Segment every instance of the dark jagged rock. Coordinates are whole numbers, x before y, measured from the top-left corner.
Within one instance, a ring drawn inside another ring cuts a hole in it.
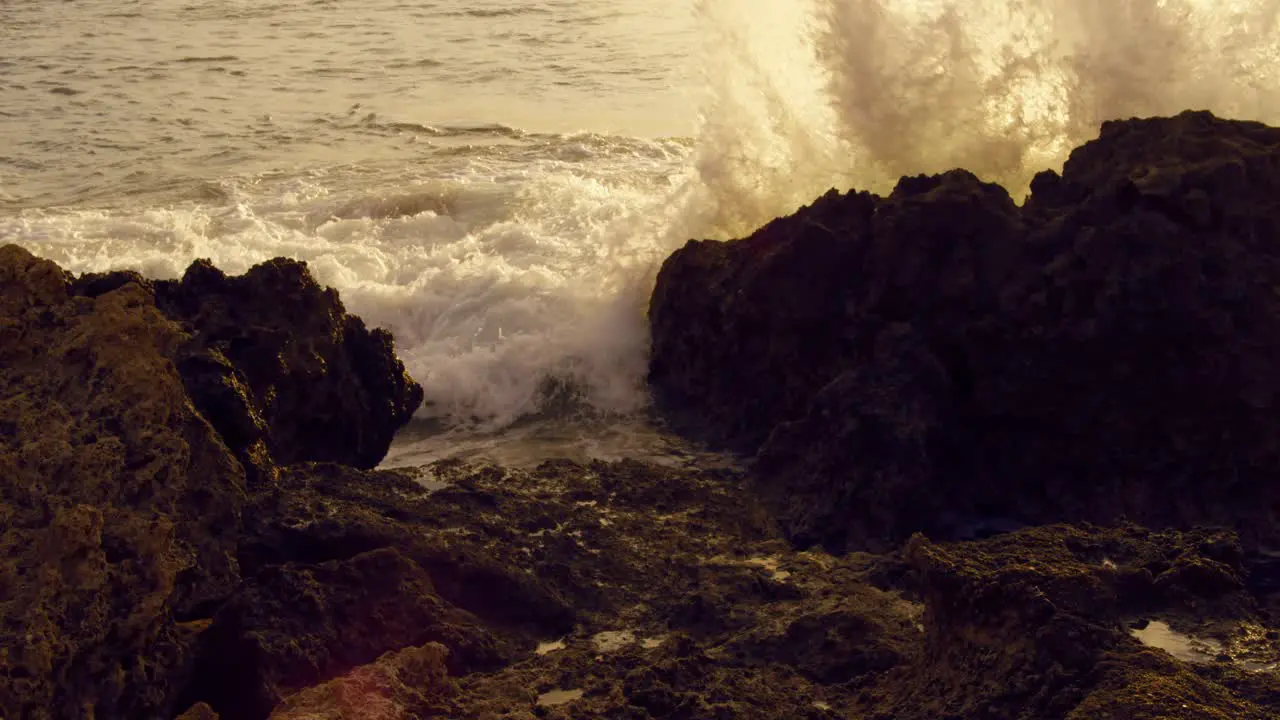
[[[820,203],[829,263],[857,260],[851,289],[835,267],[810,288],[795,219],[776,222],[744,265],[729,245],[703,247],[723,291],[748,278],[751,292],[699,302],[698,315],[746,332],[793,320],[841,334],[841,344],[751,407],[791,421],[718,408],[721,439],[768,441],[757,466],[764,494],[740,470],[679,470],[635,462],[550,463],[528,470],[444,462],[412,470],[370,471],[328,462],[280,462],[306,456],[302,400],[277,402],[264,387],[294,393],[323,366],[355,374],[349,388],[318,391],[336,406],[387,420],[412,392],[386,343],[349,343],[342,307],[289,262],[259,267],[256,290],[198,264],[184,283],[153,284],[127,272],[75,278],[13,246],[0,249],[0,716],[28,718],[465,718],[761,719],[897,718],[1263,720],[1280,710],[1280,599],[1276,557],[1227,530],[1162,531],[1081,524],[1009,530],[1021,522],[1081,511],[1081,502],[1115,501],[1084,513],[1106,519],[1149,506],[1153,522],[1236,515],[1247,531],[1269,511],[1239,514],[1238,504],[1266,500],[1266,488],[1219,484],[1240,497],[1190,494],[1205,507],[1173,512],[1194,475],[1172,473],[1171,498],[1159,497],[1142,461],[1110,453],[1058,467],[1049,458],[1124,426],[1110,404],[1146,378],[1098,369],[1111,396],[1065,395],[1050,370],[1085,386],[1054,362],[1099,360],[1079,348],[1124,330],[1151,348],[1171,325],[1115,321],[1143,303],[1114,301],[1057,264],[1067,237],[1093,259],[1083,227],[1111,228],[1113,205],[1167,218],[1190,206],[1190,220],[1270,233],[1243,190],[1240,220],[1214,202],[1144,200],[1121,182],[1109,201],[1072,165],[1062,179],[1038,178],[1037,199],[1022,210],[966,173],[904,180],[892,198],[826,196]],[[669,314],[662,372],[680,380],[665,402],[731,401],[755,381],[736,369],[700,385],[694,375],[715,365],[689,354],[712,333]],[[1250,449],[1260,416],[1238,414],[1237,396],[1263,408],[1268,385],[1238,385],[1208,362],[1230,347],[1224,336],[1192,365],[1223,387],[1221,452]],[[752,372],[780,372],[812,355],[801,333],[781,334],[774,345],[758,334],[711,348],[716,363],[753,349]],[[1241,371],[1270,353],[1267,318],[1209,303],[1208,328],[1229,321],[1252,341],[1225,366]],[[1146,250],[1134,260],[1103,265],[1143,302],[1180,266]],[[978,541],[934,542],[917,535],[884,556],[796,549],[789,541],[886,547],[918,526],[949,535],[1003,534]],[[1180,147],[1207,162],[1221,150],[1196,138],[1215,121],[1193,115],[1170,122],[1189,137],[1152,147],[1153,162]],[[1204,646],[1148,647],[1131,630],[1148,624],[1192,635]],[[771,311],[762,292],[780,266],[798,303]],[[234,303],[269,286],[286,297],[260,316]],[[1262,271],[1229,264],[1243,301],[1254,302]],[[1175,441],[1165,449],[1201,473],[1217,466]],[[1067,471],[1080,466],[1128,472],[1066,485]],[[1118,434],[1140,456],[1183,426],[1158,424],[1148,446]],[[379,442],[368,434],[345,444],[345,457],[371,457]],[[1261,479],[1259,456],[1233,455],[1243,482]],[[1031,439],[1084,418],[1070,442]],[[1093,150],[1098,164],[1142,153]],[[1021,439],[1027,460],[994,442]],[[1081,320],[1085,305],[1117,325]],[[1011,471],[1042,468],[1040,485]],[[1034,397],[1052,397],[1056,408],[1027,408]],[[198,308],[197,290],[207,284],[211,306]],[[1200,245],[1170,245],[1199,260]],[[837,308],[804,304],[847,297]],[[1179,299],[1173,314],[1199,308]]]
[[[668,259],[658,277],[649,311],[653,346],[648,377],[663,407],[679,418],[688,413],[713,440],[755,449],[780,421],[802,417],[815,393],[867,354],[877,330],[890,323],[910,323],[941,334],[959,334],[955,324],[996,305],[1000,285],[1011,266],[1010,249],[1019,227],[1015,206],[1002,188],[980,182],[968,172],[957,171],[935,178],[905,178],[888,200],[860,192],[842,196],[832,191],[793,216],[773,221],[747,239],[731,242],[694,241]]]
[[[941,430],[950,419],[952,380],[945,368],[910,325],[900,324],[884,329],[870,358],[835,378],[815,395],[807,414],[801,421],[780,423],[757,459],[756,474],[770,479],[760,489],[784,521],[794,543],[804,546],[821,543],[834,547],[852,546],[885,550],[914,531],[945,531],[946,499],[933,492],[935,463],[951,460],[938,455]],[[832,516],[843,511],[850,517]]]
[[[532,648],[536,639],[568,633],[577,618],[576,606],[591,607],[580,584],[562,584],[551,563],[533,562],[537,576],[512,563],[521,556],[505,543],[494,554],[491,539],[478,543],[459,529],[492,527],[504,539],[513,534],[509,523],[533,515],[525,507],[487,520],[474,503],[494,498],[492,492],[459,493],[455,504],[445,493],[436,498],[403,472],[367,472],[332,464],[303,464],[280,469],[276,484],[254,492],[246,509],[238,556],[246,578],[239,591],[217,608],[195,651],[193,679],[181,697],[183,706],[203,700],[224,717],[265,718],[286,698],[340,676],[364,678],[358,668],[384,655],[435,641],[448,650],[447,669],[454,676],[501,668]],[[340,683],[325,692],[348,686]]]
[[[432,592],[494,625],[542,634],[568,631],[576,616],[562,595],[540,580],[490,556],[484,548],[454,537],[442,542],[451,528],[492,524],[504,528],[513,518],[493,513],[494,507],[469,507],[477,498],[469,493],[460,498],[469,505],[460,510],[445,501],[449,495],[430,495],[420,485],[400,472],[361,472],[336,464],[297,465],[283,470],[278,485],[255,496],[248,512],[246,539],[241,545],[240,558],[247,572],[293,563],[312,565],[347,559],[379,549],[393,548],[427,571],[432,581]],[[454,650],[453,662],[467,656]]]
[[[229,594],[240,580],[236,548],[246,488],[242,469],[211,427],[191,406],[170,358],[188,337],[156,309],[150,287],[130,280],[88,295],[76,295],[69,274],[13,245],[0,248],[0,559],[0,715],[13,718],[156,717],[164,714],[187,673],[196,631],[188,621],[198,618],[204,606]]]
[[[792,667],[803,676],[823,685],[836,685],[866,679],[901,665],[911,656],[918,636],[910,606],[888,594],[867,586],[851,584],[840,594],[807,603],[797,617],[785,612],[773,623],[758,623],[728,641],[726,651],[734,661],[748,667],[775,663]]]
[[[149,281],[132,271],[89,273],[71,281],[73,293],[93,298],[132,282],[154,290],[159,308],[171,319],[187,324],[193,337],[177,358],[178,368],[194,401],[245,465],[251,480],[270,478],[274,465],[309,461],[338,462],[358,468],[372,468],[382,459],[396,430],[406,422],[423,400],[422,388],[409,377],[394,352],[392,336],[382,329],[368,330],[360,318],[347,314],[335,291],[318,285],[303,262],[279,258],[254,266],[242,276],[228,276],[204,259],[191,264],[181,281]]]
[[[1036,260],[1006,291],[1001,338],[974,356],[975,404],[984,476],[997,478],[986,494],[994,498],[1034,490],[1031,521],[1062,515],[1110,522],[1122,517],[1146,524],[1220,523],[1239,527],[1249,539],[1276,540],[1280,461],[1277,404],[1280,399],[1280,251],[1280,131],[1257,124],[1221,121],[1203,112],[1173,118],[1106,124],[1100,139],[1073,152],[1061,178],[1042,201],[1033,193],[1025,213],[1037,227],[1028,237],[1029,251]],[[989,500],[999,513],[1012,503]]]
[[[1243,590],[1244,565],[1234,536],[1221,532],[1157,533],[1134,527],[1112,530],[1089,527],[1052,526],[1023,531],[981,542],[940,545],[916,536],[904,553],[916,574],[917,590],[925,602],[923,652],[887,675],[869,698],[869,705],[884,716],[906,720],[943,717],[986,718],[1067,718],[1108,717],[1265,718],[1275,711],[1274,702],[1259,704],[1229,688],[1238,683],[1280,689],[1276,677],[1255,677],[1221,659],[1218,671],[1178,661],[1137,641],[1127,630],[1127,619],[1168,615],[1206,623],[1213,619],[1235,621],[1250,617],[1254,602]],[[1182,582],[1197,567],[1220,579],[1206,584]]]
[[[877,692],[876,705],[892,717],[1067,717],[1190,717],[1239,717],[1260,720],[1274,712],[1274,703],[1256,704],[1225,687],[1236,681],[1280,689],[1275,677],[1254,679],[1220,659],[1222,674],[1171,659],[1164,652],[1145,647],[1128,632],[1126,620],[1169,615],[1208,625],[1213,619],[1235,621],[1251,617],[1253,603],[1240,582],[1245,572],[1234,536],[1222,532],[1153,533],[1141,528],[1048,527],[1026,530],[986,541],[942,546],[916,536],[905,550],[924,601],[924,653],[891,674]],[[1192,569],[1203,569],[1220,580],[1206,584],[1178,582]]]
[[[500,666],[532,643],[531,634],[562,632],[572,625],[575,612],[541,581],[479,547],[421,527],[432,514],[419,487],[403,477],[332,465],[278,466],[280,458],[310,452],[297,436],[311,420],[286,414],[314,412],[320,419],[352,414],[369,429],[330,449],[355,462],[374,463],[421,391],[406,378],[385,334],[369,333],[297,265],[277,261],[237,281],[197,264],[184,284],[154,284],[130,272],[74,277],[15,246],[0,247],[0,552],[0,716],[25,718],[172,717],[185,708],[189,716],[266,717],[283,696],[332,679],[388,653],[436,640],[449,649],[449,668],[459,674]],[[157,307],[157,286],[169,311],[196,313],[190,323],[173,322]],[[220,379],[191,369],[202,357],[225,373]],[[209,283],[209,305],[195,311],[199,282]],[[268,307],[255,313],[246,302],[265,302]],[[317,384],[302,398],[305,379]],[[272,304],[271,288],[284,294]]]
[[[204,701],[226,718],[266,718],[283,700],[313,686],[352,672],[382,655],[436,641],[448,650],[447,669],[454,676],[503,667],[534,646],[535,639],[569,632],[577,617],[576,606],[590,607],[576,584],[561,585],[551,563],[534,562],[537,576],[512,563],[519,556],[506,546],[498,553],[457,530],[492,525],[503,537],[513,534],[509,524],[531,514],[517,511],[487,519],[481,510],[490,493],[459,493],[457,505],[445,493],[436,498],[403,472],[366,472],[334,464],[303,464],[280,469],[275,485],[255,491],[247,505],[238,556],[246,578],[240,590],[217,609],[196,650],[193,678],[180,704]]]
[[[17,431],[0,436],[4,565],[0,563],[0,711],[7,717],[62,718],[96,717],[275,718],[742,718],[1061,718],[1107,717],[1263,720],[1280,707],[1280,683],[1274,674],[1247,672],[1241,661],[1267,666],[1280,656],[1267,560],[1222,531],[1156,533],[1136,528],[1055,527],[1024,530],[985,541],[939,544],[916,537],[902,553],[880,556],[797,551],[785,541],[738,470],[678,470],[639,463],[547,463],[531,471],[441,463],[413,470],[365,471],[330,463],[271,466],[273,483],[248,483],[226,444],[195,410],[174,364],[190,339],[156,310],[145,283],[92,280],[79,286],[53,265],[11,248],[0,250],[1,419]],[[931,355],[906,327],[883,334],[878,353],[917,358],[906,376],[886,364],[853,386],[898,388],[866,415],[910,440],[913,424],[949,409],[894,409],[896,400],[929,394]],[[1126,630],[1132,621],[1156,620],[1220,643],[1220,661],[1192,664],[1142,645]]]
[[[159,307],[172,318],[189,323],[195,336],[177,363],[193,400],[248,465],[267,468],[266,453],[279,464],[313,461],[338,462],[360,468],[372,468],[383,458],[395,432],[407,421],[423,400],[422,388],[410,378],[394,353],[392,335],[381,329],[368,330],[360,318],[347,314],[336,292],[318,285],[303,263],[280,258],[255,266],[243,275],[229,277],[206,261],[195,262],[181,280],[155,283]]]
[[[918,606],[865,583],[871,559],[795,553],[782,543],[735,471],[676,471],[633,462],[579,464],[553,461],[531,471],[480,469],[444,464],[429,467],[431,478],[451,483],[431,495],[436,523],[459,541],[503,548],[502,555],[528,558],[528,566],[580,611],[571,630],[541,636],[559,643],[500,669],[456,678],[459,694],[418,713],[421,717],[700,718],[833,718],[815,702],[841,708],[852,699],[842,683],[870,683],[916,650]]]
[[[402,720],[430,715],[442,705],[442,701],[456,694],[456,687],[448,677],[446,667],[447,649],[435,642],[418,647],[413,647],[384,655],[375,663],[358,668],[345,675],[321,685],[298,693],[288,698],[272,716],[276,720],[349,720],[355,716],[364,720]]]
[[[1217,119],[1205,112],[1173,118],[1107,123],[1098,139],[1074,151],[1062,174],[1039,175],[1025,207],[1015,207],[1004,192],[959,170],[933,178],[904,178],[890,197],[833,194],[741,241],[691,243],[663,264],[649,311],[654,345],[649,379],[663,407],[686,426],[692,419],[713,436],[759,450],[756,479],[794,542],[871,548],[899,543],[915,529],[954,538],[996,527],[1063,520],[1134,521],[1165,527],[1217,522],[1238,527],[1250,542],[1277,540],[1280,499],[1280,294],[1280,129]]]
[[[496,640],[479,626],[474,617],[447,604],[436,595],[429,575],[422,568],[392,548],[383,548],[348,559],[310,565],[290,564],[268,568],[218,610],[210,627],[203,633],[192,693],[207,700],[221,716],[250,719],[267,717],[285,696],[375,660],[383,654],[436,641],[443,642],[464,657],[455,670],[491,669],[501,664]]]
[[[774,221],[738,245],[713,242],[692,242],[665,263],[657,281],[649,311],[652,342],[649,377],[661,405],[681,428],[730,445],[751,445],[763,440],[778,418],[800,414],[808,398],[847,362],[846,309],[841,299],[849,282],[846,269],[855,262],[860,248],[844,239],[865,235],[876,201],[867,193],[840,197],[832,192],[817,201],[801,219]],[[785,365],[793,372],[778,372]],[[778,382],[758,382],[765,377]]]
[[[1273,624],[1247,582],[1256,567],[1232,533],[1214,530],[1154,532],[1138,527],[1055,526],[1022,530],[986,540],[941,544],[916,536],[899,556],[836,555],[791,550],[766,526],[741,525],[728,518],[754,514],[752,493],[734,473],[679,472],[631,463],[549,463],[531,472],[433,465],[430,476],[451,483],[434,494],[430,525],[451,531],[460,542],[502,548],[502,554],[530,558],[533,569],[581,610],[571,631],[543,636],[557,643],[495,670],[453,678],[454,690],[406,700],[396,681],[381,679],[400,717],[701,718],[963,718],[1077,720],[1088,717],[1264,720],[1280,709],[1280,679],[1272,672],[1252,672],[1243,663],[1256,656],[1259,668],[1280,659],[1280,645],[1265,639]],[[1181,660],[1136,639],[1129,627],[1156,620],[1219,645],[1215,653]],[[668,498],[657,515],[640,499]],[[388,677],[381,661],[364,669],[378,678]],[[333,689],[313,711],[332,711]],[[290,717],[287,702],[275,717]]]

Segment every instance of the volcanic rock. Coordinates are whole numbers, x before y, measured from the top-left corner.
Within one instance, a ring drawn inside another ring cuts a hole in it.
[[[1280,130],[1253,123],[1220,120],[1207,113],[1184,113],[1178,117],[1106,123],[1099,138],[1074,151],[1062,174],[1040,174],[1024,207],[964,171],[902,180],[888,198],[836,192],[740,241],[691,243],[666,260],[649,307],[653,346],[649,379],[660,404],[677,426],[759,453],[755,480],[794,543],[839,547],[890,548],[918,529],[937,537],[968,537],[1027,524],[1072,520],[1184,527],[1203,522],[1236,526],[1250,543],[1278,539],[1280,504],[1280,294]]]
[[[781,418],[801,415],[810,397],[848,362],[850,339],[843,334],[848,312],[842,297],[849,285],[848,269],[856,263],[860,245],[847,239],[865,237],[877,199],[867,193],[839,197],[833,191],[793,218],[776,220],[737,244],[694,240],[667,260],[658,276],[649,310],[652,344],[648,378],[662,408],[683,429],[723,445],[755,447]]]
[[[618,718],[638,720],[713,718],[1009,718],[1077,720],[1087,717],[1264,720],[1280,710],[1280,585],[1276,555],[1257,545],[1268,517],[1270,315],[1267,205],[1217,159],[1233,147],[1248,179],[1271,172],[1268,130],[1196,116],[1110,127],[1057,177],[1042,176],[1025,208],[965,172],[904,180],[892,197],[826,195],[809,214],[774,222],[741,257],[735,244],[697,244],[665,269],[660,292],[686,298],[705,326],[683,325],[679,306],[656,299],[655,376],[668,386],[662,401],[695,422],[706,413],[719,440],[765,446],[754,469],[678,469],[637,462],[549,462],[531,470],[444,462],[414,469],[368,470],[420,396],[382,334],[366,331],[296,263],[275,260],[234,279],[198,262],[181,282],[153,283],[129,272],[74,277],[12,245],[0,250],[0,717],[25,718]],[[1151,530],[1133,524],[1017,526],[1063,515],[1113,520],[1142,512],[1154,524],[1226,519],[1244,530]],[[1128,403],[1170,386],[1170,378],[1188,381],[1187,396],[1133,412]],[[1161,171],[1127,182],[1100,168],[1147,162]],[[1186,647],[1150,645],[1138,627],[1161,628]],[[1086,394],[1089,371],[1063,363],[1091,363],[1107,395]],[[1199,186],[1209,203],[1168,179],[1170,166]],[[1118,441],[1089,458],[1060,457],[1090,449],[1107,432]],[[767,291],[781,277],[794,299],[774,303]],[[1202,345],[1179,355],[1171,342],[1189,337]],[[849,546],[886,548],[882,555],[842,551]],[[1136,344],[1122,352],[1109,349],[1124,334]],[[1219,423],[1213,437],[1192,409]],[[1215,485],[1202,478],[1230,465]],[[1158,301],[1171,286],[1186,296]]]
[[[851,546],[884,550],[916,531],[946,534],[947,499],[934,492],[935,463],[951,460],[939,454],[938,439],[952,409],[952,377],[912,325],[896,324],[882,331],[869,358],[837,377],[817,392],[803,421],[780,423],[757,459],[756,474],[770,480],[761,484],[761,492],[783,519],[791,540],[802,547],[820,543],[836,548]],[[847,517],[833,517],[833,513],[849,513]]]
[[[290,564],[267,569],[217,610],[212,624],[202,635],[195,675],[197,685],[189,691],[207,700],[220,715],[238,718],[265,718],[285,696],[374,660],[384,653],[437,640],[468,650],[470,655],[495,656],[494,641],[470,615],[448,605],[435,594],[428,573],[392,548],[383,548],[346,560],[310,565]],[[487,658],[489,667],[498,665],[491,656]]]
[[[1207,666],[1177,661],[1162,650],[1145,646],[1126,630],[1127,619],[1169,615],[1204,626],[1212,620],[1242,621],[1252,616],[1254,602],[1240,580],[1246,572],[1235,537],[1224,532],[1156,533],[1135,526],[1111,530],[1086,526],[1052,526],[1025,530],[984,541],[943,545],[915,536],[904,553],[915,574],[917,591],[925,603],[923,652],[885,676],[868,703],[886,718],[1070,718],[1103,717],[1267,718],[1275,711],[1280,681],[1274,674],[1253,674],[1231,665],[1227,656]],[[1186,585],[1173,580],[1195,567],[1209,568],[1222,582]]]
[[[371,665],[362,666],[341,677],[291,696],[270,717],[276,720],[402,720],[406,718],[425,717],[441,705],[441,700],[456,694],[456,688],[447,675],[445,664],[447,649],[438,644],[431,643],[386,654]]]
[[[0,559],[0,715],[7,717],[155,717],[164,713],[191,662],[196,631],[189,623],[205,605],[229,594],[240,580],[236,549],[246,491],[243,469],[209,423],[192,407],[171,358],[189,337],[157,309],[149,286],[131,280],[91,297],[75,294],[69,274],[13,245],[0,248]]]
[[[502,548],[501,555],[527,558],[528,567],[579,611],[573,628],[543,635],[541,647],[498,670],[455,677],[458,693],[426,717],[681,718],[832,718],[816,701],[838,707],[851,701],[841,682],[869,682],[901,662],[920,640],[914,624],[920,607],[867,584],[871,558],[796,553],[782,542],[735,470],[684,471],[625,461],[613,463],[548,462],[532,470],[480,468],[440,463],[424,470],[450,486],[430,495],[438,523],[460,541]]]
[[[450,675],[496,670],[535,646],[535,639],[569,632],[577,616],[555,584],[499,558],[518,557],[505,548],[497,555],[458,532],[456,522],[478,525],[480,518],[466,519],[473,498],[464,494],[464,509],[430,494],[404,472],[366,472],[334,464],[301,464],[279,469],[277,484],[254,492],[246,509],[238,555],[246,578],[239,589],[214,611],[196,646],[193,677],[179,704],[205,701],[223,717],[265,718],[284,701],[313,686],[342,677],[348,678],[303,703],[348,692],[346,683],[376,682],[355,670],[387,654],[436,642],[449,651],[440,657]],[[387,669],[369,669],[382,682],[390,682]]]
[[[169,317],[188,323],[194,336],[177,361],[192,400],[248,466],[269,467],[266,457],[281,465],[307,461],[337,462],[359,468],[372,468],[384,457],[393,436],[423,401],[423,392],[395,356],[392,336],[383,329],[369,330],[360,318],[347,313],[335,290],[318,285],[302,262],[278,259],[257,265],[241,276],[227,276],[207,261],[193,262],[180,281],[156,282],[157,303]]]
[[[755,515],[753,494],[737,472],[678,471],[633,463],[555,463],[527,471],[440,464],[424,469],[450,485],[422,504],[421,525],[445,529],[460,542],[502,549],[494,554],[528,558],[532,570],[579,610],[573,628],[545,629],[538,650],[517,652],[499,669],[451,674],[447,689],[408,699],[383,658],[330,684],[308,710],[338,718],[339,697],[372,698],[370,706],[402,713],[369,717],[732,718],[1012,718],[1064,720],[1091,717],[1233,718],[1263,720],[1280,708],[1280,678],[1243,665],[1251,648],[1263,653],[1256,666],[1272,668],[1280,653],[1263,639],[1274,622],[1249,584],[1257,566],[1233,533],[1217,530],[1155,532],[1138,527],[1054,526],[1026,529],[981,541],[937,543],[916,535],[900,554],[877,556],[791,550],[770,526],[734,524],[728,516]],[[1183,660],[1137,639],[1128,628],[1149,621],[1160,621],[1219,645],[1218,657]],[[660,514],[638,500],[668,497]],[[286,718],[293,701],[288,699],[275,712]]]
[[[229,447],[188,395],[177,366],[194,340],[157,310],[147,282],[122,274],[74,280],[54,266],[13,247],[0,249],[0,422],[0,517],[5,563],[0,564],[0,711],[5,717],[364,718],[746,718],[1077,718],[1102,716],[1263,720],[1280,708],[1280,681],[1265,669],[1279,658],[1271,562],[1226,531],[1162,532],[1077,526],[1026,529],[982,541],[941,543],[915,536],[901,552],[879,556],[795,550],[738,469],[682,470],[635,462],[549,462],[531,470],[442,462],[416,469],[367,471],[332,463],[264,464],[271,472],[250,483]],[[919,332],[903,322],[881,333],[874,364],[835,384],[867,397],[862,414],[908,447],[955,410],[924,401],[949,389],[950,378]],[[1220,659],[1187,661],[1141,643],[1127,628],[1154,620],[1216,642]]]
[[[266,717],[283,696],[342,675],[387,653],[437,640],[449,648],[450,670],[460,673],[499,666],[532,642],[531,633],[563,632],[575,614],[545,584],[479,548],[423,532],[411,518],[422,488],[403,477],[321,465],[279,466],[280,459],[321,453],[296,436],[316,421],[338,434],[342,423],[365,424],[345,437],[330,437],[325,453],[364,464],[374,463],[421,395],[392,353],[390,337],[345,314],[332,291],[320,291],[301,265],[278,260],[233,279],[197,262],[183,283],[154,284],[129,271],[76,278],[15,246],[0,247],[0,552],[0,715],[7,717],[172,717],[184,707],[196,716]],[[181,324],[166,317],[160,307],[195,318]],[[207,304],[196,294],[202,282],[209,292]]]

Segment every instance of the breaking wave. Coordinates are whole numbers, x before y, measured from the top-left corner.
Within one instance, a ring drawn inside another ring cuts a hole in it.
[[[75,271],[126,266],[157,276],[176,276],[193,258],[208,257],[231,273],[278,254],[305,259],[321,280],[338,288],[349,308],[395,333],[400,353],[430,398],[420,415],[450,426],[498,428],[566,404],[600,414],[629,415],[644,409],[647,342],[644,312],[653,277],[663,258],[690,237],[736,237],[834,187],[887,191],[899,176],[966,167],[1021,196],[1035,171],[1060,167],[1070,148],[1094,136],[1102,120],[1198,108],[1240,118],[1280,122],[1280,0],[1210,2],[1206,0],[918,0],[752,0],[697,0],[700,75],[700,128],[693,139],[639,139],[612,134],[540,135],[503,124],[450,127],[359,115],[333,128],[370,137],[417,135],[436,144],[406,165],[367,164],[201,180],[195,199],[179,203],[22,211],[0,219],[0,240],[19,242]]]
[[[1185,109],[1206,109],[1235,118],[1280,122],[1280,0],[962,0],[820,0],[763,3],[750,14],[730,0],[699,0],[709,37],[706,82],[709,92],[697,157],[706,226],[737,235],[792,209],[830,187],[889,190],[899,177],[965,167],[987,180],[1002,182],[1019,200],[1037,171],[1060,168],[1071,148],[1093,138],[1104,120],[1176,113]]]

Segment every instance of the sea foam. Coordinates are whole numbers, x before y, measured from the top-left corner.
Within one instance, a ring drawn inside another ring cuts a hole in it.
[[[75,271],[130,267],[156,277],[176,277],[194,258],[205,257],[232,273],[279,254],[306,260],[320,280],[339,289],[350,310],[395,332],[399,354],[428,393],[421,416],[450,426],[495,430],[566,403],[581,412],[628,416],[645,408],[646,302],[661,259],[690,237],[736,237],[834,187],[888,191],[898,176],[966,167],[1022,196],[1035,171],[1060,167],[1071,147],[1093,137],[1103,119],[1203,108],[1225,115],[1280,123],[1280,0],[1218,2],[1183,0],[876,1],[872,0],[698,0],[701,88],[699,129],[694,139],[643,139],[601,134],[538,135],[506,126],[494,138],[417,148],[402,161],[205,177],[185,201],[125,199],[105,207],[26,210],[0,218],[0,241],[19,243]],[[395,137],[425,133],[386,125]]]

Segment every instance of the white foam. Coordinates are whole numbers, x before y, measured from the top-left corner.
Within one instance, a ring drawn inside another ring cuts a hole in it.
[[[207,257],[230,273],[280,254],[308,261],[320,280],[339,289],[349,309],[396,334],[398,350],[431,402],[419,413],[461,426],[499,428],[540,409],[547,377],[577,389],[580,401],[602,413],[629,414],[643,407],[647,340],[644,310],[657,264],[688,237],[728,237],[745,233],[833,187],[885,190],[898,176],[965,166],[1020,193],[1036,170],[1061,165],[1069,148],[1093,136],[1102,119],[1207,108],[1220,114],[1280,122],[1280,0],[1087,0],[963,0],[755,0],[747,13],[741,0],[699,0],[705,89],[697,141],[652,141],[588,133],[557,137],[518,134],[496,145],[442,146],[401,167],[353,165],[202,180],[218,191],[186,204],[115,206],[110,210],[53,209],[0,217],[0,241],[15,241],[75,272],[130,267],[156,277],[176,277],[194,258]]]
[[[705,221],[732,234],[748,230],[835,186],[887,191],[899,177],[965,167],[987,180],[1003,182],[1018,200],[1037,171],[1060,167],[1070,149],[1095,136],[1103,120],[1207,109],[1226,116],[1280,123],[1280,3],[1275,0],[1027,0],[763,0],[744,13],[736,0],[700,0],[701,13],[711,20],[707,103],[697,161]]]
[[[428,177],[406,187],[362,186],[366,179],[341,174],[271,183],[253,177],[234,184],[227,204],[112,210],[48,210],[0,219],[0,241],[16,241],[76,272],[130,267],[157,278],[177,277],[194,258],[207,257],[228,273],[242,272],[254,263],[280,255],[306,260],[319,280],[339,289],[347,306],[371,324],[390,328],[410,373],[424,384],[430,403],[421,414],[498,428],[538,409],[548,377],[577,389],[583,402],[604,413],[631,414],[642,406],[647,338],[643,312],[653,269],[670,250],[662,233],[670,208],[662,200],[672,185],[665,178],[683,172],[685,144],[620,139],[607,144],[591,135],[564,138],[577,156],[603,146],[592,163],[554,160],[563,147],[535,148],[517,162],[479,157],[466,172],[453,171],[451,178]]]

